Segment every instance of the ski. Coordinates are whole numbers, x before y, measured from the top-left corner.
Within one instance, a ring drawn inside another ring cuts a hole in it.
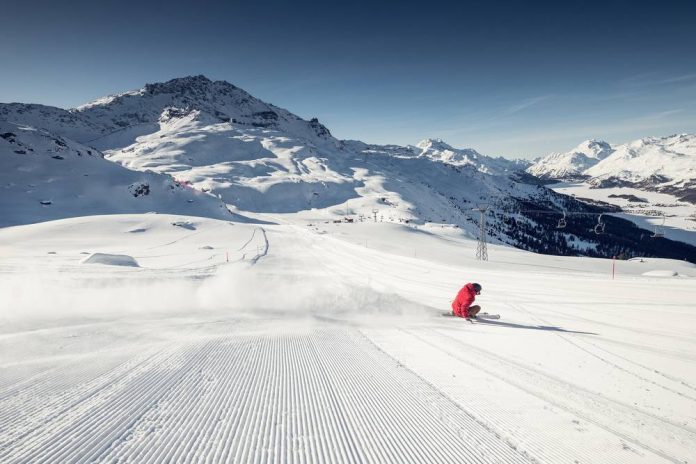
[[[474,320],[479,319],[496,320],[500,319],[501,316],[498,314],[492,314],[486,312],[477,314],[474,318],[468,318],[473,321]],[[449,317],[455,317],[451,311],[449,312],[444,312],[443,311],[442,316]]]

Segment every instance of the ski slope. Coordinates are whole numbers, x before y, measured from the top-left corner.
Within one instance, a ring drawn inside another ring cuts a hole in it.
[[[340,224],[292,215],[265,216],[270,225],[160,214],[136,214],[82,217],[0,229],[0,463],[107,462],[265,462],[682,463],[696,460],[696,285],[696,266],[679,261],[648,259],[618,262],[616,279],[611,279],[611,260],[538,255],[506,247],[490,246],[488,263],[473,260],[476,243],[455,228],[374,223]],[[486,311],[501,314],[501,320],[475,323],[442,317],[458,288],[469,280],[482,283],[484,292],[476,300]],[[84,262],[94,253],[132,257],[139,267]]]

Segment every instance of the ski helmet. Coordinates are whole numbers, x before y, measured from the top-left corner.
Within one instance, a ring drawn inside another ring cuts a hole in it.
[[[473,287],[477,294],[479,294],[480,293],[482,289],[481,285],[477,283],[473,283]]]

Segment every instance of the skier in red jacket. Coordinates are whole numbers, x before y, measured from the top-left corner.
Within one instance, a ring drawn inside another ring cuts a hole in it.
[[[476,305],[472,306],[476,296],[480,294],[482,287],[477,283],[468,283],[463,287],[461,288],[452,304],[452,312],[454,316],[466,318],[468,319],[474,317],[474,319],[481,309],[480,306]]]

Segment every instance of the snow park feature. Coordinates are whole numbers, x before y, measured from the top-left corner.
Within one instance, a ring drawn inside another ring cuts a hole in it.
[[[378,145],[336,139],[317,119],[306,120],[257,99],[232,84],[195,76],[143,87],[69,110],[39,105],[0,104],[0,463],[176,462],[335,463],[689,463],[696,458],[696,253],[682,204],[649,217],[626,212],[643,200],[661,203],[670,193],[639,190],[600,191],[581,181],[542,185],[525,171],[527,164],[484,155],[431,138],[413,146]],[[476,318],[449,318],[457,291],[468,283],[479,283]],[[598,158],[608,159],[615,148],[598,142],[586,146]]]
[[[101,253],[93,253],[79,262],[82,264],[99,264],[119,266],[139,267],[138,262],[132,257],[128,255]]]

